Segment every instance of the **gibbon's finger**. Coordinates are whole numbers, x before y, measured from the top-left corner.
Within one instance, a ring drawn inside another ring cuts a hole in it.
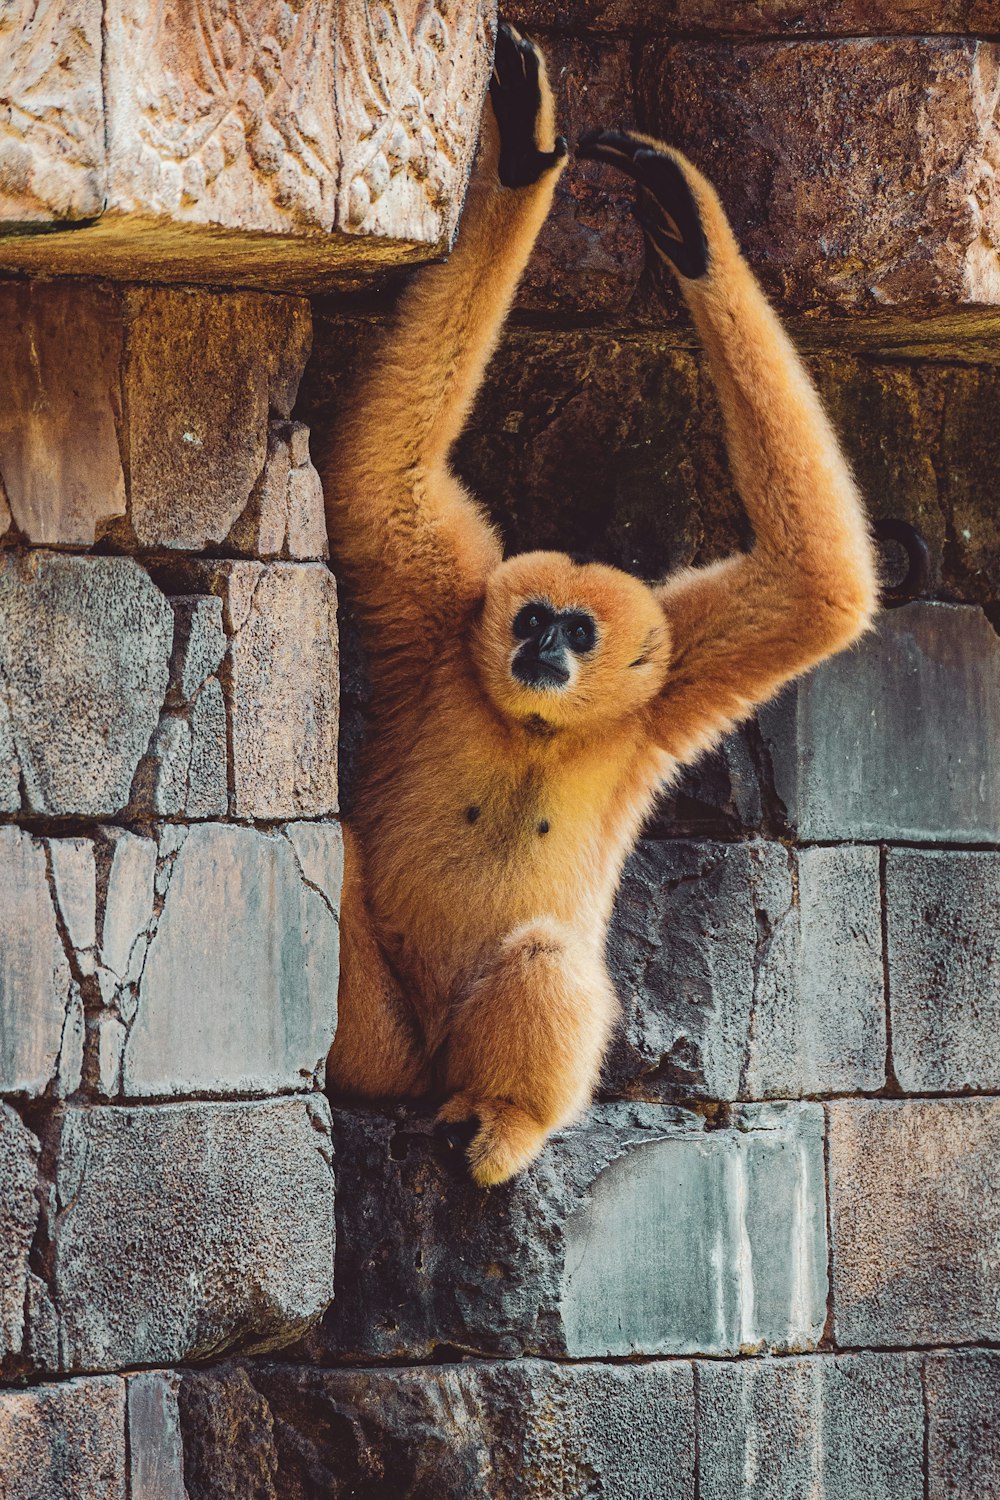
[[[696,280],[707,273],[709,260],[708,246],[696,200],[682,169],[674,159],[647,146],[636,151],[633,164],[635,176],[650,208],[647,213],[649,224],[643,223],[657,250],[674,264],[681,276]]]
[[[625,132],[595,129],[584,133],[579,139],[577,153],[578,158],[602,161],[619,168],[634,177],[633,161],[637,151],[648,148],[646,143]]]
[[[522,71],[517,35],[507,22],[502,21],[498,24],[494,57],[493,80],[499,88],[508,88],[515,84]]]

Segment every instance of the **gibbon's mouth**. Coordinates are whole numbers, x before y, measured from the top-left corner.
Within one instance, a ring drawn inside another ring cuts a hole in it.
[[[519,656],[512,664],[512,676],[523,685],[536,688],[562,688],[570,681],[570,674],[568,669],[540,659],[524,660]]]

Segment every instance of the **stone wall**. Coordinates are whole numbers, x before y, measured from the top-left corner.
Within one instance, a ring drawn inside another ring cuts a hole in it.
[[[596,1107],[520,1180],[486,1194],[472,1188],[422,1110],[329,1108],[317,1092],[336,965],[336,625],[307,429],[328,423],[396,289],[316,297],[309,365],[307,303],[261,292],[8,283],[1,428],[0,785],[0,1008],[2,1213],[0,1450],[11,1500],[293,1500],[350,1494],[368,1500],[584,1500],[987,1500],[1000,1495],[1000,1220],[994,1163],[1000,1142],[1000,947],[1000,543],[997,472],[1000,41],[989,0],[726,4],[705,0],[522,0],[510,13],[544,37],[569,130],[636,121],[679,142],[716,178],[756,267],[807,352],[875,515],[915,524],[930,549],[929,584],[856,649],[785,694],[667,796],[627,868],[610,944],[625,1013]],[[624,188],[587,163],[569,170],[458,459],[515,546],[569,545],[651,576],[747,541],[702,360],[670,287],[647,265]],[[343,609],[342,803],[362,735],[364,680]]]

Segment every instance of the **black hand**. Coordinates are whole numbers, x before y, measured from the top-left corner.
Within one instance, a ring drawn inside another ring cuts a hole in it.
[[[709,260],[708,247],[696,201],[682,170],[673,159],[627,133],[611,131],[591,131],[581,137],[577,152],[578,157],[605,162],[625,172],[641,187],[636,213],[644,230],[658,252],[671,261],[681,275],[695,280],[707,272]]]
[[[501,182],[505,187],[518,188],[535,184],[543,174],[567,154],[567,144],[564,137],[557,137],[553,152],[539,151],[535,138],[536,123],[541,101],[538,53],[533,43],[519,35],[508,23],[501,21],[498,26],[493,76],[490,85],[491,98],[500,133],[500,152],[499,173]]]

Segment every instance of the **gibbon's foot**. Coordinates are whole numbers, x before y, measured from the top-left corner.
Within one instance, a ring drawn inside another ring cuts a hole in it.
[[[566,156],[568,148],[564,136],[556,137],[553,151],[539,149],[536,137],[542,102],[543,72],[540,55],[534,44],[502,20],[498,26],[493,75],[490,86],[491,99],[500,134],[499,176],[503,187],[520,188],[536,184],[543,174]]]
[[[577,156],[617,167],[635,180],[641,189],[635,213],[658,255],[670,262],[682,276],[696,280],[707,273],[709,260],[708,246],[695,196],[685,176],[680,155],[660,149],[639,137],[624,132],[595,130],[584,134],[579,141]]]
[[[441,1139],[451,1151],[466,1151],[481,1125],[478,1116],[473,1116],[460,1121],[449,1122],[438,1119],[434,1134]]]
[[[481,1187],[496,1186],[508,1180],[529,1165],[540,1152],[549,1133],[522,1108],[508,1100],[474,1100],[465,1092],[454,1095],[437,1114],[438,1123],[454,1127],[474,1121],[477,1127],[466,1152],[472,1178]]]

